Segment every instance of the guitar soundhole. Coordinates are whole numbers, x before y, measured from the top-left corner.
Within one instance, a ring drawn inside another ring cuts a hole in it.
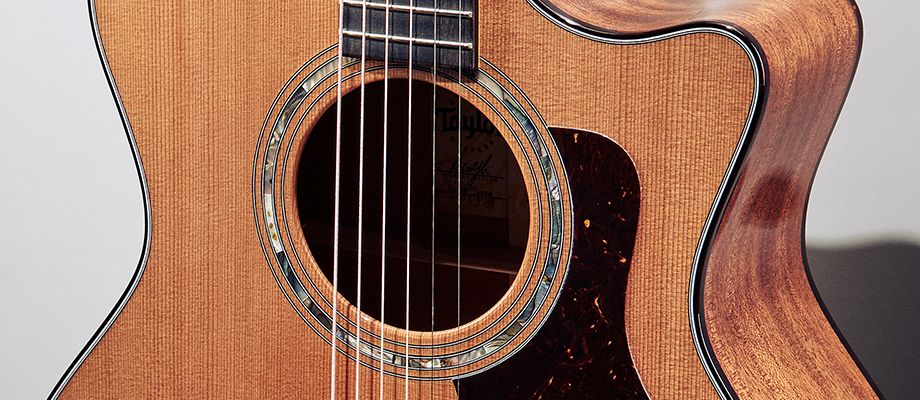
[[[361,310],[373,318],[381,320],[381,279],[384,283],[384,323],[416,331],[446,330],[471,322],[491,309],[505,295],[520,270],[529,238],[530,217],[528,197],[520,166],[502,134],[485,115],[464,99],[458,119],[458,95],[440,87],[433,103],[433,85],[422,81],[413,81],[412,129],[409,133],[408,80],[390,80],[386,154],[384,154],[384,83],[380,81],[366,85],[362,256],[361,261]],[[320,118],[311,131],[297,165],[297,204],[300,220],[309,249],[326,278],[333,282],[333,264],[336,110],[334,103]],[[358,221],[360,90],[353,90],[343,97],[339,235],[339,292],[353,305],[358,305]],[[406,287],[407,209],[409,216],[409,283]],[[457,145],[459,124],[460,133],[460,190],[458,211]],[[384,159],[386,163],[386,211],[383,206]],[[409,299],[409,320],[406,324],[406,295]],[[407,176],[407,163],[411,158],[411,180]],[[460,223],[459,243],[457,236],[458,212]],[[458,248],[460,260],[459,277],[457,263]],[[411,154],[407,139],[411,135]],[[383,233],[384,214],[387,228]]]

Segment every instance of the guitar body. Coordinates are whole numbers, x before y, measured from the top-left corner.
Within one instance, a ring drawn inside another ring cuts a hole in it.
[[[335,105],[335,73],[329,74],[291,111],[298,124],[274,137],[298,86],[337,57],[339,7],[336,1],[187,3],[97,0],[91,7],[103,53],[136,141],[148,189],[151,231],[146,264],[116,310],[117,318],[97,335],[51,395],[66,398],[333,398],[417,398],[421,399],[546,398],[875,398],[875,392],[835,332],[810,284],[802,249],[804,210],[814,171],[847,92],[859,54],[861,32],[857,8],[845,0],[674,2],[480,0],[477,8],[479,76],[438,82],[483,112],[510,144],[510,165],[522,166],[528,222],[521,268],[504,295],[459,327],[403,330],[360,315],[347,298],[338,296],[339,322],[362,323],[369,333],[383,332],[394,361],[381,367],[372,352],[358,356],[341,340],[333,363],[332,335],[308,305],[329,313],[334,286],[321,278],[325,267],[307,223],[304,196],[332,196],[332,186],[305,192],[299,169],[310,162],[307,138]],[[490,348],[486,336],[507,334],[508,313],[525,312],[514,297],[542,296],[522,333],[464,365],[428,364],[425,358]],[[527,120],[490,99],[487,89],[498,87],[515,100]],[[555,270],[544,291],[525,272],[532,264]],[[419,361],[406,379],[398,355],[409,342]],[[347,67],[345,92],[358,88],[359,65]],[[435,75],[420,67],[413,79],[430,83]],[[391,79],[409,79],[405,66],[393,69]],[[366,79],[382,83],[380,61]],[[405,163],[392,165],[391,174],[405,174]],[[433,198],[419,197],[423,210]]]

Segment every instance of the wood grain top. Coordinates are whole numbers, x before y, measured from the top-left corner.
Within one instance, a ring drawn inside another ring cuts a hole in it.
[[[336,42],[336,2],[232,2],[217,7],[210,1],[198,0],[180,4],[100,0],[99,26],[115,80],[135,132],[150,187],[153,233],[149,265],[132,300],[66,389],[65,398],[189,397],[200,398],[329,398],[329,349],[286,302],[266,263],[253,221],[252,186],[253,155],[265,117],[280,89],[305,61]],[[480,53],[519,86],[550,126],[574,127],[602,134],[620,143],[636,164],[642,190],[642,206],[626,300],[626,327],[633,359],[645,389],[652,398],[711,398],[715,396],[689,335],[687,292],[693,258],[704,223],[749,114],[754,90],[754,68],[740,45],[723,35],[697,33],[635,46],[616,46],[573,35],[545,18],[524,1],[481,0]],[[806,187],[846,90],[857,50],[853,9],[836,0],[773,4],[759,1],[688,3],[573,0],[549,3],[575,19],[603,30],[642,33],[710,19],[738,25],[758,44],[769,68],[769,93],[749,159],[711,253],[706,295],[707,324],[717,357],[741,398],[810,397],[826,389],[843,396],[871,393],[820,312],[801,265],[800,232]],[[451,383],[412,383],[409,388],[413,398],[454,398]],[[386,377],[385,394],[402,397],[403,382]],[[759,186],[797,195],[755,195],[758,182],[779,182]],[[767,216],[737,220],[777,203],[785,205]],[[339,365],[342,381],[354,376],[354,366]],[[350,385],[340,385],[340,398],[354,398]],[[375,395],[376,381],[370,377],[364,395]]]

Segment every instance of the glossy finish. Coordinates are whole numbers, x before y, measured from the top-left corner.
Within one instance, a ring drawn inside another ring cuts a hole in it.
[[[520,352],[504,363],[483,373],[458,381],[458,391],[460,399],[626,399],[648,399],[633,364],[627,343],[624,315],[627,284],[640,209],[640,194],[639,181],[634,165],[622,148],[611,140],[595,133],[558,128],[552,130],[569,176],[576,222],[570,271],[560,300],[547,323],[530,343]]]
[[[653,398],[713,398],[716,394],[697,355],[688,323],[691,274],[700,239],[754,110],[760,117],[755,140],[745,145],[748,157],[717,235],[711,242],[705,291],[706,322],[715,356],[736,393],[744,398],[872,397],[871,390],[821,314],[801,267],[801,214],[808,181],[847,88],[858,47],[855,11],[841,1],[763,2],[557,1],[551,5],[574,22],[622,36],[622,41],[594,39],[565,30],[523,1],[484,0],[479,3],[480,55],[514,80],[546,125],[573,127],[600,133],[620,143],[634,162],[643,191],[626,297],[625,323],[632,359],[648,395]],[[100,2],[99,26],[116,82],[135,130],[150,185],[153,233],[149,265],[133,299],[66,388],[65,398],[190,397],[255,398],[329,398],[329,349],[292,310],[266,266],[251,209],[253,148],[276,93],[306,60],[335,43],[338,16],[335,2],[286,3],[236,2],[217,7],[206,1],[172,4]],[[445,382],[409,382],[409,398],[456,398],[453,385]],[[338,398],[354,398],[355,367],[340,356]],[[388,398],[405,397],[404,381],[387,376],[383,395]],[[361,398],[377,397],[378,382],[373,374],[362,373]],[[778,183],[789,197],[751,189],[757,182]],[[767,97],[758,103],[759,83],[767,84]],[[669,34],[650,38],[648,32]]]
[[[805,268],[803,234],[805,205],[816,167],[852,80],[861,44],[861,28],[858,9],[848,0],[771,1],[766,0],[657,2],[577,0],[548,2],[552,8],[595,29],[617,35],[637,35],[683,25],[724,24],[742,32],[756,46],[766,67],[767,99],[760,112],[754,140],[748,145],[745,165],[734,179],[731,195],[716,205],[722,221],[705,238],[699,280],[704,281],[694,302],[703,309],[694,318],[701,318],[718,366],[724,372],[722,386],[742,398],[876,398],[876,394],[828,320],[812,290]]]
[[[478,18],[478,0],[345,0],[343,53],[347,56],[360,58],[363,49],[366,59],[382,61],[388,55],[390,62],[407,65],[410,61],[409,53],[410,45],[413,50],[411,61],[414,65],[432,68],[437,54],[437,68],[443,71],[456,71],[461,68],[465,74],[473,78],[478,68],[477,32]],[[384,52],[389,42],[389,53]],[[411,31],[409,20],[414,22]]]

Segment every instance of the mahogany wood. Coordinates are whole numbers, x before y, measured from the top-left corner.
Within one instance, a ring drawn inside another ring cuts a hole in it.
[[[211,3],[204,0],[162,4],[138,0],[98,1],[98,23],[109,62],[138,142],[151,197],[153,237],[148,268],[128,305],[67,386],[64,398],[329,398],[328,347],[299,318],[285,300],[267,266],[252,218],[252,156],[268,109],[280,89],[303,62],[336,42],[337,4],[333,1]],[[688,25],[717,23],[734,26],[757,45],[767,67],[768,94],[748,160],[711,248],[705,292],[706,324],[719,362],[741,398],[870,398],[875,396],[826,320],[810,288],[802,264],[801,239],[804,205],[814,168],[844,98],[858,54],[858,18],[855,7],[843,0],[766,1],[553,0],[547,5],[586,25],[626,37]],[[607,45],[562,30],[522,0],[481,0],[479,4],[479,53],[518,84],[549,124],[598,132],[620,143],[634,160],[643,194],[626,302],[626,327],[632,356],[645,389],[651,398],[711,398],[716,395],[695,352],[689,331],[687,293],[694,256],[704,224],[746,123],[754,93],[754,67],[740,45],[727,37],[710,33],[696,33],[639,45]],[[450,382],[409,384],[411,398],[456,398]],[[345,380],[355,374],[342,360],[339,398],[355,397]],[[402,381],[387,377],[386,398],[403,397]],[[364,374],[363,398],[377,394],[372,374]]]

